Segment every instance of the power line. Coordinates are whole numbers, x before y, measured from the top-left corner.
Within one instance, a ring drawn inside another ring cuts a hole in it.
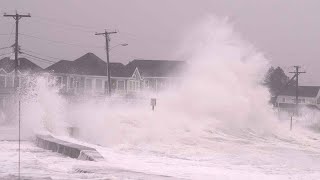
[[[80,44],[68,43],[63,41],[59,41],[43,38],[32,35],[22,33],[18,33],[21,35],[27,37],[41,40],[49,42],[58,44],[62,44],[70,46],[73,46],[85,48],[104,48],[100,46],[90,46],[92,47],[82,45]]]
[[[2,25],[11,24],[11,22],[6,22],[4,23],[0,23]]]
[[[137,39],[137,36],[135,34],[123,31],[119,31],[120,34],[128,34],[126,35],[133,39]]]
[[[52,18],[37,16],[32,16],[38,19],[40,19],[47,20],[47,21],[56,23],[65,25],[70,26],[82,28],[91,29],[93,29],[97,27],[92,27],[84,25],[70,23],[64,22],[59,22],[59,20]]]
[[[7,44],[9,44],[14,30],[15,25],[13,23],[12,29],[10,33],[11,34],[0,34],[0,35],[5,36],[9,36],[7,42]],[[10,48],[13,46],[9,46],[11,47],[0,48],[0,50]]]
[[[20,50],[24,51],[28,51],[26,52],[37,54],[35,55],[43,56],[54,59],[59,60],[63,59],[62,58],[58,58],[46,55],[43,55],[34,51],[33,51],[26,49],[23,48]]]
[[[35,16],[39,21],[40,19],[40,22],[38,21],[40,23],[44,23],[57,25],[61,25],[67,27],[65,26],[70,27],[72,27],[74,30],[75,28],[78,29],[80,31],[86,32],[90,32],[90,33],[94,32],[94,29],[98,28],[96,27],[91,27],[83,25],[70,23],[64,22],[62,22],[56,19],[45,17]]]
[[[13,24],[12,29],[10,33],[10,37],[9,35],[7,42],[9,42],[6,44],[9,44],[12,36],[13,34],[13,32],[15,28],[15,24]]]
[[[0,48],[0,50],[11,48],[13,47],[2,47],[4,48]]]
[[[55,28],[60,27],[58,28],[63,28],[64,30],[75,31],[75,30],[81,32],[89,33],[93,33],[94,32],[93,30],[89,30],[77,27],[69,26],[63,25],[65,24],[55,23],[45,21],[37,20],[38,21],[33,20],[33,21],[30,22],[33,23],[37,23],[49,25],[53,25]]]
[[[53,61],[46,59],[33,55],[29,54],[30,53],[21,52],[21,54],[24,54],[31,57],[44,61],[51,63],[56,63],[56,61]]]
[[[12,52],[8,53],[0,54],[0,57],[3,56],[10,54],[12,54]]]
[[[54,63],[42,60],[34,58],[24,54],[22,54],[23,57],[28,59],[31,60],[38,62],[45,63],[50,65],[54,64]]]
[[[6,45],[7,44],[9,44],[12,36],[13,34],[14,28],[14,24],[13,26],[10,34],[5,34],[10,36],[8,38]],[[0,50],[2,50],[6,51],[6,50],[14,47],[14,45],[10,45],[12,46],[4,47],[0,48]],[[11,53],[13,52],[8,52]]]

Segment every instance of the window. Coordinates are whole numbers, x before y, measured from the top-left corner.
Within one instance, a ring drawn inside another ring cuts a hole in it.
[[[128,90],[133,91],[135,90],[134,83],[134,81],[130,80],[128,82]]]
[[[135,82],[133,81],[131,81],[131,87],[133,88],[131,88],[134,92],[135,90]]]
[[[88,89],[92,89],[92,79],[86,79],[85,82],[85,88]]]
[[[166,80],[162,80],[161,83],[161,87],[164,88],[167,86]]]
[[[303,97],[302,99],[298,99],[298,103],[305,103],[305,99]],[[293,103],[296,103],[296,99],[292,100],[295,102]]]
[[[56,86],[61,87],[62,83],[62,77],[56,77]]]
[[[5,101],[4,97],[0,97],[0,110],[2,110],[5,106]]]
[[[10,88],[14,87],[13,84],[13,76],[6,76],[6,87]]]
[[[0,88],[5,88],[6,83],[5,85],[5,78],[6,80],[5,76],[1,75],[0,76]]]
[[[128,83],[128,90],[133,91],[138,91],[140,87],[140,82],[139,81],[129,80]]]
[[[18,87],[20,87],[21,81],[20,83],[20,79],[23,77],[17,77],[16,79],[17,83],[16,81]],[[25,81],[27,81],[26,78]]]
[[[148,88],[149,88],[149,80],[145,80],[144,83],[145,83],[145,87]]]
[[[117,89],[120,90],[125,90],[125,81],[124,80],[121,80],[117,81],[118,86]]]
[[[282,98],[282,102],[285,102],[285,98]]]
[[[70,79],[69,84],[69,88],[71,88],[69,89],[74,88],[74,79],[75,78],[71,77],[70,77],[69,81]]]
[[[102,80],[100,79],[96,79],[96,89],[102,89]]]

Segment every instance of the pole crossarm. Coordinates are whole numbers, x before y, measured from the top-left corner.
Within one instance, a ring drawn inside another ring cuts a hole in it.
[[[17,14],[8,14],[4,13],[4,17],[13,17],[15,20],[19,20],[24,17],[31,17],[31,15],[29,14],[25,15],[19,14],[15,13]]]

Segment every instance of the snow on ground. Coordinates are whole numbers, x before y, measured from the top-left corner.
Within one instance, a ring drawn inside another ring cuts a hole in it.
[[[285,136],[276,135],[276,134],[264,137],[260,137],[248,131],[241,136],[234,136],[220,132],[210,132],[210,138],[204,137],[193,142],[182,141],[176,144],[150,143],[135,145],[124,144],[115,146],[105,147],[91,144],[67,137],[57,137],[62,139],[93,147],[97,149],[106,159],[102,162],[95,162],[83,161],[69,158],[57,153],[52,152],[36,147],[32,141],[22,141],[21,162],[21,173],[23,176],[36,177],[49,177],[53,179],[242,179],[279,180],[288,179],[292,180],[299,179],[320,179],[320,146],[318,134],[312,132],[307,130],[297,128]],[[0,145],[0,180],[11,175],[17,175],[18,145],[17,141],[7,141],[1,140]],[[15,132],[13,127],[10,131]],[[9,130],[1,132],[9,132]]]
[[[256,135],[252,132],[246,130],[242,135],[234,136],[220,132],[215,132],[210,134],[210,138],[206,137],[191,143],[183,140],[179,143],[173,144],[153,143],[134,145],[121,145],[109,147],[103,147],[86,143],[81,141],[65,137],[59,137],[66,140],[94,147],[105,157],[105,162],[92,165],[94,166],[79,165],[78,168],[89,171],[100,173],[107,171],[111,168],[121,169],[173,178],[190,179],[273,179],[320,179],[320,145],[318,135],[308,130],[297,127],[295,131],[284,131],[283,134],[273,134],[268,136],[262,137]]]
[[[145,179],[177,179],[160,175],[148,174],[144,172],[136,172],[129,169],[120,169],[108,164],[105,162],[95,162],[79,160],[66,157],[58,153],[53,152],[36,147],[33,141],[21,141],[21,176],[30,179],[56,179],[60,180],[79,179]],[[0,141],[0,179],[18,179],[18,141],[14,140],[2,140],[6,137],[14,137],[16,133],[16,128],[11,127],[1,129],[4,130],[0,132],[0,136],[3,137]],[[96,167],[93,172],[91,167]]]
[[[169,177],[149,174],[142,172],[136,172],[125,169],[121,169],[108,166],[104,163],[100,163],[87,161],[83,161],[66,157],[60,154],[51,152],[37,147],[31,142],[23,141],[21,145],[21,177],[30,177],[31,179],[42,178],[61,179],[65,180],[70,179],[152,179],[174,179]],[[0,141],[0,179],[10,179],[18,176],[18,145],[17,141]],[[94,172],[87,170],[91,167],[97,167]],[[86,167],[80,170],[79,167]]]
[[[150,173],[164,174],[168,176],[190,179],[275,179],[320,179],[320,155],[319,146],[315,147],[310,144],[304,144],[307,142],[300,142],[288,139],[283,140],[276,137],[268,142],[256,143],[232,143],[225,141],[219,143],[215,142],[209,143],[207,147],[197,147],[197,145],[187,145],[178,148],[185,148],[186,152],[180,154],[173,151],[157,151],[152,147],[150,152],[147,144],[143,147],[134,149],[123,147],[116,150],[103,148],[99,150],[105,157],[108,163],[121,168],[129,168],[138,171],[142,171]],[[163,149],[175,149],[174,144],[170,147],[163,147]],[[311,138],[310,143],[319,143],[319,140],[312,140]]]

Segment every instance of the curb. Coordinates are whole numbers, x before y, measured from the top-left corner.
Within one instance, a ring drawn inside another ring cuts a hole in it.
[[[57,152],[66,156],[77,159],[81,160],[92,161],[100,161],[105,159],[102,156],[96,149],[89,147],[69,142],[58,139],[50,135],[38,135],[40,134],[36,135],[36,145],[41,148],[53,151],[53,152]]]

